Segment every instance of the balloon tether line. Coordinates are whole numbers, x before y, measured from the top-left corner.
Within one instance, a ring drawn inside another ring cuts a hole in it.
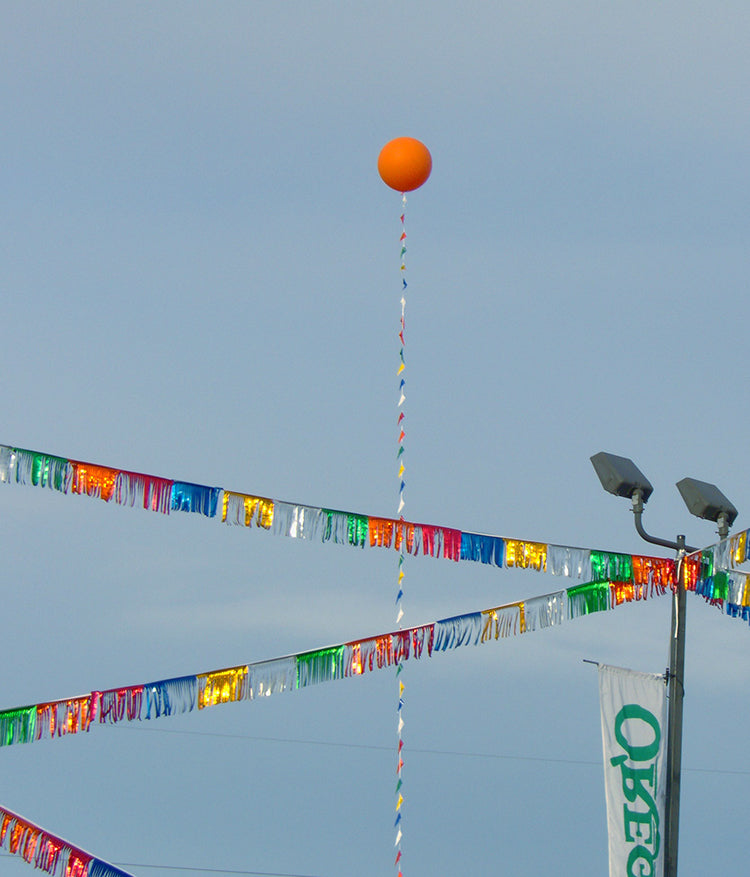
[[[402,282],[400,329],[398,335],[400,342],[400,360],[397,374],[400,380],[397,423],[398,431],[398,449],[397,453],[399,486],[398,520],[396,524],[396,547],[399,552],[397,604],[397,624],[400,631],[403,616],[404,540],[409,551],[412,537],[404,522],[403,514],[405,481],[404,446],[405,433],[403,404],[405,400],[405,370],[404,349],[405,315],[407,282],[405,277],[406,233],[405,227],[406,193],[420,187],[429,177],[432,166],[432,159],[429,151],[423,143],[411,137],[399,137],[387,143],[382,149],[378,158],[378,172],[387,186],[402,193],[400,270]],[[402,712],[404,703],[404,684],[400,677],[403,667],[400,660],[396,670],[398,686],[398,734],[396,801],[396,854],[395,865],[398,871],[397,877],[402,877],[401,861],[402,855],[401,809],[404,799],[402,794],[403,748],[402,730],[404,725]]]
[[[405,361],[404,357],[405,337],[405,316],[407,283],[405,274],[406,270],[406,241],[405,218],[407,199],[405,191],[402,196],[400,248],[401,298],[400,328],[398,335],[400,343],[398,372],[399,384],[398,415],[397,419],[398,441],[397,453],[399,490],[398,514],[399,522],[403,521],[405,478],[404,448],[405,430],[403,405],[405,401]],[[402,713],[404,702],[404,686],[401,676],[403,665],[400,661],[395,669],[398,687],[397,757],[396,818],[394,825],[396,829],[396,852],[395,865],[398,870],[398,877],[402,877],[400,863],[402,855],[401,842],[402,838],[401,817],[403,773],[403,740],[402,733],[404,722]],[[396,622],[400,631],[402,628],[401,621],[404,614],[403,608],[404,552],[403,547],[405,535],[402,531],[399,550],[396,605],[397,609]]]

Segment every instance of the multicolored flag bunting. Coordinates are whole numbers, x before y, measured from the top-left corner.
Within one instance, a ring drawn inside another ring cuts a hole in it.
[[[136,506],[163,513],[190,512],[231,524],[295,538],[360,547],[395,548],[400,557],[422,555],[462,562],[475,562],[503,569],[527,569],[585,581],[621,581],[623,600],[629,588],[652,582],[667,583],[674,575],[674,560],[558,545],[538,540],[524,540],[462,531],[454,528],[286,502],[240,492],[71,460],[39,452],[0,445],[0,483],[41,487],[67,494],[83,495],[122,505]],[[747,535],[746,530],[684,559],[686,569],[702,595],[725,606],[726,613],[750,622],[747,574],[735,568],[747,560]]]
[[[675,560],[559,545],[536,540],[523,540],[462,531],[454,528],[303,505],[223,489],[80,462],[43,453],[0,445],[0,483],[41,487],[68,494],[79,494],[168,514],[176,511],[196,513],[223,522],[296,538],[353,546],[394,548],[402,559],[405,554],[474,562],[505,569],[527,569],[586,582],[617,582],[616,599],[621,602],[638,597],[639,589],[652,585],[669,586],[675,577]],[[748,560],[748,529],[682,559],[686,587],[697,592],[729,614],[750,623],[750,574],[736,568]]]
[[[88,853],[53,835],[7,809],[0,806],[0,847],[46,873],[63,877],[132,877],[128,873],[92,856]]]
[[[400,666],[406,661],[432,657],[436,653],[533,632],[584,616],[667,593],[677,588],[678,574],[674,560],[652,567],[653,558],[632,558],[632,577],[627,581],[607,581],[591,582],[529,599],[298,654],[192,675],[141,683],[120,688],[95,690],[85,695],[0,710],[0,746],[36,742],[88,731],[98,725],[148,720],[204,709],[226,703],[251,700],[324,682],[356,677],[381,669]],[[731,573],[721,572],[704,558],[711,552],[701,551],[684,559],[679,572],[680,585],[715,605],[723,605],[730,616],[750,616],[750,592],[745,581],[739,586]],[[743,605],[725,602],[728,597],[744,600]],[[617,568],[622,575],[623,568],[619,561]]]

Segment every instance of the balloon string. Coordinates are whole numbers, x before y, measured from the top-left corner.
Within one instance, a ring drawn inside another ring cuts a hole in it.
[[[403,407],[405,400],[405,318],[407,282],[406,277],[406,234],[405,219],[407,199],[403,192],[402,199],[400,246],[400,270],[402,285],[400,324],[398,335],[400,344],[398,372],[399,390],[397,426],[398,434],[398,448],[397,452],[399,491],[398,514],[399,520],[403,521],[405,478],[405,464],[404,459],[405,443],[405,416]],[[403,781],[403,748],[404,744],[402,734],[404,723],[402,712],[404,704],[404,684],[401,678],[403,664],[399,662],[396,669],[396,676],[398,685],[397,730],[397,764],[395,840],[397,877],[402,877],[401,859],[402,855],[402,847],[401,808],[404,800],[402,791]],[[396,622],[400,630],[404,613],[403,608],[404,553],[403,546],[406,538],[402,535],[399,552],[396,602],[397,610]]]

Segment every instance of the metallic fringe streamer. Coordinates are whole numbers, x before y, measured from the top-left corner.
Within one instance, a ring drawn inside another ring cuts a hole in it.
[[[462,534],[460,530],[449,528],[442,528],[443,538],[443,558],[457,562],[460,560],[461,554]]]
[[[35,736],[37,706],[28,706],[0,712],[0,746],[32,742]]]
[[[499,537],[461,532],[460,559],[478,562],[485,564],[493,564],[499,567],[503,567],[504,557],[504,540]]]
[[[727,602],[726,607],[726,614],[731,617],[736,618],[740,618],[744,621],[750,623],[750,606],[744,606]]]
[[[730,554],[732,564],[739,564],[744,563],[747,559],[747,538],[748,530],[735,535],[730,538]]]
[[[16,479],[16,456],[14,450],[8,446],[0,445],[0,483],[9,483]]]
[[[184,676],[167,680],[152,682],[144,686],[146,702],[144,719],[156,718],[163,716],[182,714],[192,711],[196,707],[198,698],[198,685],[196,676]]]
[[[197,678],[198,688],[198,710],[223,703],[239,701],[247,699],[249,666],[245,665],[204,674],[199,674]]]
[[[46,739],[81,732],[88,732],[91,724],[95,719],[99,699],[86,695],[78,698],[38,705],[36,721],[35,740]]]
[[[547,545],[547,570],[550,574],[577,578],[587,582],[592,581],[591,566],[591,551],[587,549],[582,549],[553,545]]]
[[[215,518],[220,498],[224,523],[259,527],[296,538],[333,542],[361,547],[367,545],[394,548],[400,553],[400,566],[405,554],[430,556],[510,567],[534,569],[590,581],[647,583],[652,591],[675,586],[674,560],[634,556],[476,534],[445,527],[292,504],[241,493],[75,461],[23,449],[0,445],[0,483],[14,482],[96,497],[123,505],[138,506],[168,514],[172,510],[192,512]],[[747,530],[711,547],[714,567],[723,569],[747,560]],[[699,561],[687,557],[683,566],[683,581],[691,591],[701,574]],[[399,416],[399,460],[403,452],[403,411]],[[399,472],[403,492],[403,460]],[[403,383],[399,406],[404,402]]]
[[[46,487],[66,494],[70,488],[72,476],[72,468],[67,460],[52,456],[22,449],[16,449],[0,446],[0,482],[9,482],[14,481],[19,484]]]
[[[617,586],[610,597],[614,603],[642,599],[678,585],[674,560],[597,551],[469,533],[443,527],[285,503],[210,487],[75,461],[33,451],[0,445],[0,482],[47,487],[63,493],[75,493],[167,513],[171,510],[188,511],[215,518],[220,497],[222,501],[222,520],[229,523],[259,526],[294,538],[315,539],[363,547],[368,541],[371,546],[394,547],[401,555],[399,562],[399,586],[403,575],[403,554],[424,555],[538,570]],[[731,602],[731,577],[715,576],[748,559],[748,529],[684,559],[679,578],[685,589],[694,590],[714,603],[725,602],[740,610],[731,609],[733,617],[745,616],[743,604]],[[403,411],[399,416],[399,459],[403,452]],[[403,503],[403,462],[400,462],[401,499]],[[582,604],[576,594],[576,605],[593,606],[592,598]],[[402,378],[399,408],[405,400]]]
[[[84,463],[71,461],[73,472],[71,488],[72,493],[84,495],[94,498],[99,498],[108,502],[113,496],[119,473],[116,469]]]
[[[59,867],[64,877],[86,877],[91,858],[88,854],[71,846],[60,839],[51,835],[9,811],[0,808],[0,846],[6,849],[12,854],[19,855],[28,863],[52,875],[57,874]]]
[[[99,722],[113,724],[125,721],[140,720],[143,701],[144,685],[138,685],[97,692],[100,698],[99,705]]]
[[[351,673],[346,673],[347,667],[351,668],[351,655],[346,646],[342,645],[306,653],[297,656],[297,688],[305,687],[319,683],[343,678]],[[349,652],[349,659],[347,663],[347,652]]]
[[[648,597],[655,585],[644,582],[593,582],[517,603],[441,620],[434,623],[301,654],[209,673],[92,693],[88,696],[0,711],[0,746],[30,742],[90,729],[91,722],[112,723],[154,718],[191,711],[198,701],[201,707],[232,701],[249,700],[318,683],[358,675],[391,666],[399,666],[406,660],[469,645],[558,625],[565,621]],[[750,623],[750,574],[733,570],[717,570],[708,551],[683,559],[681,576],[682,586],[693,590],[709,602],[722,606],[727,615]],[[712,575],[702,578],[698,574],[702,567]],[[656,594],[664,594],[667,588],[655,589]]]
[[[345,666],[345,675],[358,675],[388,666],[396,666],[402,662],[408,660],[411,655],[416,659],[421,657],[426,646],[428,656],[432,656],[434,637],[434,626],[430,624],[364,640],[347,644],[348,653]]]
[[[247,690],[247,698],[251,700],[278,693],[294,690],[297,684],[297,664],[296,657],[286,657],[249,665],[249,682]]]
[[[321,509],[325,522],[321,541],[331,541],[338,544],[347,544],[357,547],[363,547],[367,544],[369,536],[369,524],[367,516],[333,510]]]
[[[398,637],[398,634],[390,634],[371,638],[359,643],[357,658],[358,673],[397,665],[396,655],[398,650],[394,648],[394,637]]]
[[[713,575],[706,578],[701,578],[697,584],[696,589],[696,593],[704,597],[709,601],[727,601],[729,594],[729,584],[727,572],[722,571],[718,571]]]
[[[428,555],[432,557],[440,557],[442,550],[443,535],[442,528],[430,525],[421,524],[420,526],[422,541],[422,550],[424,555]]]
[[[9,853],[20,856],[24,861],[49,874],[64,877],[132,877],[125,872],[106,863],[75,847],[4,808],[0,808],[0,848],[7,849]]]
[[[503,638],[525,632],[525,614],[523,604],[519,603],[513,605],[485,611],[481,613],[482,619],[482,629],[480,641],[483,643],[491,639]]]
[[[434,650],[443,651],[466,645],[477,644],[480,640],[482,629],[482,613],[478,612],[437,621],[434,626],[435,632]]]
[[[743,573],[736,571],[732,571],[729,575],[729,582],[727,602],[730,604],[741,607],[750,606],[750,577],[747,573]]]
[[[406,553],[415,556],[419,553],[422,542],[422,529],[421,525],[399,520],[396,524],[394,548],[402,554]]]
[[[635,585],[650,587],[652,594],[655,590],[659,595],[664,593],[666,589],[674,587],[676,582],[676,564],[674,559],[634,556],[632,558],[632,569],[633,581]]]
[[[569,605],[569,617],[574,618],[609,609],[611,605],[610,587],[608,582],[584,584],[567,590]]]
[[[613,553],[598,551],[591,551],[591,577],[593,582],[630,582],[633,578],[633,567],[631,555]]]
[[[322,535],[322,541],[328,541],[338,544],[348,544],[349,525],[348,516],[345,512],[324,509],[323,512],[325,519]]]
[[[349,544],[357,547],[364,547],[367,541],[368,535],[369,525],[367,516],[348,514],[348,540]]]
[[[119,471],[115,485],[114,496],[115,502],[121,505],[138,506],[165,514],[169,514],[172,500],[172,494],[174,482],[170,480],[153,476],[123,471]]]
[[[318,508],[292,504],[284,502],[275,502],[272,526],[272,532],[277,535],[282,535],[301,539],[321,541],[324,530],[325,516],[322,509]]]
[[[524,601],[526,631],[533,631],[562,624],[566,620],[567,594],[565,590],[555,593],[541,596]]]
[[[701,565],[701,554],[696,555],[690,555],[682,558],[679,570],[676,577],[678,581],[687,590],[695,591],[700,577]]]
[[[462,536],[461,531],[433,525],[420,524],[418,525],[421,536],[422,550],[424,555],[438,558],[442,557],[456,561],[460,560]]]
[[[104,691],[93,691],[91,695],[0,712],[0,745],[24,743],[88,729],[98,716],[98,723],[114,723],[172,715],[225,702],[247,700],[395,666],[433,653],[534,631],[649,596],[650,584],[594,582],[480,612],[446,618],[429,624],[300,654],[213,672]],[[693,589],[710,602],[723,604],[727,615],[750,621],[750,575],[735,571],[713,570],[713,577],[703,579],[692,574],[701,567],[701,557],[688,556],[683,562],[683,587],[693,583]],[[399,726],[404,689],[399,681]]]
[[[713,554],[713,559],[714,565],[718,568],[728,568],[734,565],[734,551],[732,547],[731,540],[725,539],[716,544],[709,549]],[[738,539],[738,550],[742,540]]]
[[[274,502],[268,499],[224,490],[222,501],[222,521],[234,525],[252,526],[254,519],[257,526],[266,529],[270,529],[274,519]]]
[[[546,571],[547,545],[542,543],[505,539],[505,562],[507,567],[530,568],[540,571]]]
[[[222,488],[209,487],[190,483],[174,481],[172,489],[171,504],[171,510],[196,513],[209,517],[216,517],[219,496],[222,492]]]
[[[88,854],[78,850],[70,849],[68,855],[67,864],[65,867],[65,877],[87,877],[88,869],[92,859]]]
[[[432,656],[434,644],[434,624],[430,624],[411,629],[411,633],[413,654],[415,659],[420,659],[426,646],[428,658]]]
[[[398,525],[395,520],[369,517],[368,522],[368,529],[369,543],[371,547],[376,546],[390,548],[392,547],[395,529]]]

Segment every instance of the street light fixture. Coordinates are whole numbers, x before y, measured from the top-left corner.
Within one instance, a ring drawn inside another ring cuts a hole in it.
[[[590,458],[598,476],[605,490],[615,495],[627,498],[631,498],[636,491],[640,490],[642,500],[645,504],[653,491],[653,487],[631,459],[604,452],[599,452]]]
[[[737,509],[715,485],[692,478],[682,478],[676,485],[690,513],[700,518],[715,522],[718,526],[718,534],[721,539],[725,539],[738,514]]]
[[[647,542],[669,548],[678,552],[693,551],[697,549],[685,545],[685,535],[678,536],[676,541],[659,538],[648,534],[643,527],[642,522],[643,507],[653,491],[652,485],[631,459],[604,452],[599,452],[590,458],[599,479],[605,490],[615,495],[631,499],[636,529],[639,535]]]
[[[667,673],[669,688],[667,770],[664,858],[664,877],[677,877],[682,727],[684,684],[685,632],[686,609],[685,589],[677,583],[672,606],[672,625],[670,641],[670,663]],[[678,535],[676,541],[650,536],[644,529],[642,523],[643,508],[654,489],[646,477],[630,459],[603,452],[591,456],[591,461],[604,489],[613,494],[631,499],[636,530],[645,541],[676,550],[678,563],[686,552],[698,550],[685,544],[685,535]],[[725,539],[738,513],[733,505],[715,485],[685,477],[677,486],[690,512],[699,517],[717,522],[720,539]]]

